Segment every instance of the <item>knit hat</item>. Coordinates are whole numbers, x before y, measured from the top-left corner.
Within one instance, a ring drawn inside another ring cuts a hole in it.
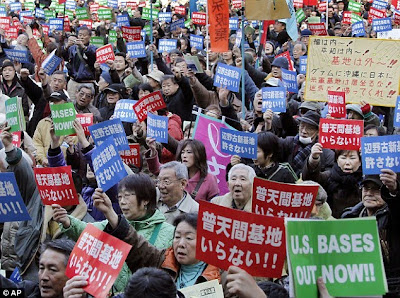
[[[302,116],[297,119],[301,122],[304,122],[310,124],[314,126],[319,127],[320,118],[320,114],[317,113],[317,112],[310,110],[309,110]]]
[[[284,57],[277,57],[279,58],[275,58],[271,65],[272,66],[273,66],[286,69],[287,71],[289,67],[288,60]]]
[[[346,111],[353,111],[360,115],[364,118],[364,114],[363,113],[360,105],[356,104],[347,104],[346,107]]]
[[[101,75],[101,76],[108,84],[112,84],[112,80],[110,75],[108,71],[103,71]]]

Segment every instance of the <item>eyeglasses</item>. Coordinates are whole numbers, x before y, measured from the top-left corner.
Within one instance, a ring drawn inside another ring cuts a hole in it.
[[[82,98],[86,98],[91,99],[93,97],[92,94],[81,92],[79,92],[79,94]]]
[[[180,181],[180,179],[171,180],[165,179],[167,180],[157,180],[155,181],[157,186],[170,186],[173,182]]]

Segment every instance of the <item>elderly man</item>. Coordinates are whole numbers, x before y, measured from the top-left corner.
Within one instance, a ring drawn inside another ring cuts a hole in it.
[[[92,113],[94,118],[94,122],[101,122],[101,118],[99,110],[92,104],[95,95],[95,91],[93,85],[94,84],[80,84],[77,89],[76,96],[75,94],[76,100],[74,104],[76,110],[78,114],[85,113]]]
[[[226,207],[251,212],[252,208],[252,190],[254,178],[256,175],[254,169],[249,166],[242,164],[237,164],[231,168],[228,174],[228,182],[229,192],[225,195],[216,197],[211,200],[212,203]]]
[[[38,274],[39,282],[38,284],[30,281],[23,281],[17,284],[0,275],[0,288],[15,288],[24,289],[26,297],[59,298],[63,297],[63,289],[68,279],[65,272],[69,257],[74,247],[75,243],[74,241],[67,239],[56,239],[43,244],[41,248],[41,255],[39,261],[39,269]]]
[[[188,171],[186,166],[178,161],[173,161],[165,164],[160,167],[160,171],[157,182],[157,186],[160,193],[160,197],[157,204],[158,209],[164,213],[168,223],[173,224],[174,219],[179,215],[183,213],[189,213],[198,212],[199,208],[199,204],[184,190],[188,182]]]

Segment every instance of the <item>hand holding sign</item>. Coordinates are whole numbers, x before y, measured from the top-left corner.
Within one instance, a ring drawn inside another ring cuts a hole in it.
[[[101,188],[96,188],[96,189],[92,197],[94,204],[94,205],[98,210],[102,211],[105,216],[109,222],[109,223],[114,230],[117,227],[118,223],[118,216],[115,212],[112,206],[112,204],[110,198],[105,194]]]
[[[70,226],[70,219],[69,219],[67,211],[64,208],[57,204],[52,204],[51,206],[53,210],[53,220],[57,222],[62,224],[65,229],[69,228]]]
[[[230,266],[228,270],[228,274],[226,278],[227,282],[226,286],[229,293],[238,296],[242,298],[264,298],[266,297],[264,292],[257,284],[254,278],[249,274],[245,270],[235,266]]]
[[[309,161],[312,165],[315,162],[319,161],[320,156],[323,152],[323,147],[320,143],[316,143],[312,146],[311,151],[311,153],[309,159]]]
[[[380,179],[385,186],[387,187],[391,194],[395,194],[397,190],[397,174],[393,171],[389,169],[383,169],[381,170]]]
[[[4,146],[6,151],[10,151],[11,150],[13,145],[12,142],[12,134],[9,132],[11,128],[10,127],[10,126],[6,126],[0,134],[0,139],[2,142]],[[7,123],[5,124],[7,125]]]
[[[83,288],[87,286],[88,285],[87,278],[88,277],[77,275],[67,281],[63,289],[64,296],[67,297],[84,297],[86,296],[86,292]]]

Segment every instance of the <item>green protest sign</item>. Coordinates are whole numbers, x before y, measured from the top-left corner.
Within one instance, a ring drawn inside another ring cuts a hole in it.
[[[322,221],[310,220],[287,220],[286,225],[287,248],[290,273],[293,282],[295,297],[318,298],[316,281],[318,277],[322,277],[326,284],[329,294],[333,296],[345,297],[381,295],[388,291],[381,253],[380,241],[375,217],[368,217],[364,218]]]
[[[129,16],[132,17],[133,15],[133,11],[132,11],[131,7],[127,7],[127,11]]]
[[[37,40],[36,40],[40,48],[43,50],[43,46],[44,46],[42,41],[39,39]]]
[[[87,8],[76,8],[75,13],[76,11],[76,16],[79,20],[83,20],[90,19],[90,17],[88,13]]]
[[[74,19],[74,15],[73,11],[69,10],[66,10],[65,13],[66,16],[68,16],[69,20],[73,20]]]
[[[33,2],[25,2],[24,4],[25,10],[28,10],[33,11],[35,8],[35,3]]]
[[[362,17],[355,13],[351,13],[351,22],[352,24],[356,22],[362,21],[363,20]]]
[[[190,26],[190,22],[193,20],[189,19],[188,20],[184,22],[184,26],[187,28],[191,27]]]
[[[98,9],[98,12],[97,10],[99,20],[111,20],[112,18],[112,10],[110,9]]]
[[[305,14],[303,10],[304,9],[300,9],[298,10],[297,10],[295,14],[296,14],[296,19],[297,23],[299,23],[305,19]]]
[[[91,44],[99,48],[100,46],[101,48],[104,44],[104,38],[102,37],[92,36],[90,40],[90,44]]]
[[[144,7],[142,11],[142,19],[146,20],[150,20],[151,9],[149,8]],[[154,9],[152,11],[152,18],[153,20],[158,19],[158,15],[159,11],[160,10]]]
[[[117,34],[115,30],[110,30],[109,33],[108,38],[108,42],[112,44],[114,44],[117,40]]]
[[[63,13],[64,11],[64,4],[56,4],[54,8],[56,13]],[[54,15],[55,15],[54,12],[54,10],[49,10],[49,12],[50,12]],[[46,16],[46,12],[45,10],[45,14]]]
[[[360,3],[350,0],[348,5],[348,9],[349,11],[360,12],[361,8],[361,3]]]
[[[39,8],[43,9],[45,6],[45,4],[39,4]]]
[[[54,124],[55,134],[58,136],[70,135],[76,133],[73,127],[73,123],[76,117],[76,112],[74,106],[72,102],[61,104],[50,104],[51,115]]]
[[[143,29],[146,33],[146,35],[150,35],[150,25],[145,25],[143,28]]]
[[[6,115],[6,119],[8,124],[11,128],[10,132],[23,131],[26,129],[26,124],[23,111],[22,104],[22,99],[19,97],[14,97],[6,100],[5,105]]]
[[[307,23],[319,23],[321,22],[320,17],[308,17],[307,21],[309,22]]]
[[[99,0],[98,2],[100,6],[108,6],[108,0]]]
[[[47,10],[43,11],[45,12],[45,17],[46,19],[53,18],[55,17],[55,13],[54,10]],[[57,11],[57,8],[56,9]]]

